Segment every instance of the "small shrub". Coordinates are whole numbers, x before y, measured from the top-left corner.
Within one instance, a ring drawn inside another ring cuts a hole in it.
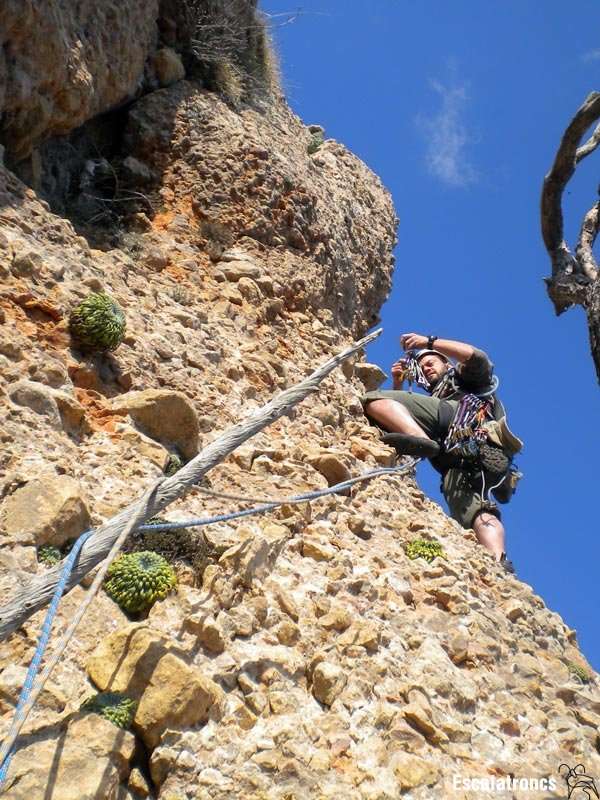
[[[103,292],[91,294],[75,307],[70,316],[70,332],[76,342],[85,348],[100,352],[113,351],[120,345],[124,338],[126,330],[126,320],[124,311],[109,295]]]
[[[57,546],[50,544],[41,545],[37,550],[37,558],[38,562],[43,564],[46,566],[53,566],[59,562],[62,558],[61,550]]]
[[[573,675],[577,677],[584,683],[589,683],[591,680],[591,676],[585,668],[570,661],[567,665],[569,672]]]
[[[182,285],[176,285],[171,292],[171,296],[174,301],[184,306],[188,306],[192,304],[193,298],[193,294],[189,289]]]
[[[109,597],[126,611],[132,613],[148,610],[158,600],[164,599],[177,582],[175,573],[164,557],[155,552],[147,550],[118,556],[109,567],[104,588]]]
[[[283,189],[285,193],[289,193],[295,189],[296,184],[293,178],[286,174],[283,178]]]
[[[279,69],[270,38],[266,19],[246,0],[221,0],[215,5],[202,0],[186,0],[184,8],[189,36],[189,50],[201,71],[203,79],[208,88],[220,93],[226,101],[236,108],[242,103],[265,97],[276,91],[279,85]]]
[[[135,714],[136,706],[136,702],[123,693],[114,691],[107,691],[96,694],[84,701],[80,708],[81,713],[95,713],[108,720],[118,727],[125,729],[131,726]]]
[[[422,539],[416,539],[412,542],[404,547],[406,554],[410,559],[415,559],[421,557],[430,563],[437,557],[447,558],[439,542]]]
[[[319,132],[313,134],[310,142],[307,148],[307,154],[311,155],[317,152],[324,143],[324,138],[323,133]]]
[[[172,565],[179,563],[185,564],[194,570],[197,580],[201,578],[207,565],[219,558],[226,548],[219,546],[213,546],[201,533],[195,534],[187,528],[164,530],[155,529],[134,531],[128,538],[123,548],[124,552],[137,552],[143,550],[151,550],[163,556]],[[150,519],[147,524],[159,524],[169,522],[165,517],[158,516]]]
[[[212,86],[215,91],[220,94],[233,109],[238,109],[241,105],[244,95],[244,88],[243,77],[237,67],[230,61],[221,60],[213,63],[212,68]]]
[[[235,240],[234,236],[230,228],[224,224],[215,220],[202,220],[199,225],[199,232],[202,237],[211,243],[223,246],[231,246]]]
[[[164,476],[170,477],[174,475],[183,467],[185,463],[179,454],[175,453],[171,453],[168,458],[163,470]]]

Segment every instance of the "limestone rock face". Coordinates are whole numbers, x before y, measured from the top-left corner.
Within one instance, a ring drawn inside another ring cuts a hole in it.
[[[134,727],[146,744],[151,748],[156,745],[167,728],[183,729],[206,721],[211,705],[218,703],[219,689],[214,683],[186,664],[174,642],[143,625],[134,624],[118,630],[100,644],[90,659],[88,666],[90,677],[99,689],[124,692],[138,702],[134,720]]]
[[[378,310],[389,290],[396,221],[387,191],[359,160],[336,141],[326,141],[315,157],[306,152],[312,135],[282,101],[274,101],[266,116],[249,109],[237,114],[213,96],[184,81],[166,91],[157,91],[141,99],[130,112],[126,137],[131,153],[163,177],[164,191],[179,210],[181,224],[197,226],[217,259],[225,248],[222,241],[246,237],[269,251],[262,273],[271,281],[256,283],[257,299],[275,290],[288,310],[306,310],[327,322],[329,309],[335,324],[362,334],[376,322]],[[227,281],[255,280],[262,271],[255,265],[229,263],[221,271]],[[245,294],[253,295],[250,283],[222,289],[229,302],[240,306]],[[325,342],[332,332],[323,327],[313,332]],[[276,311],[272,306],[262,313],[267,318]],[[197,125],[186,124],[189,119],[199,120]]]
[[[313,675],[313,692],[317,700],[328,706],[331,706],[346,684],[347,678],[342,669],[333,664],[322,662],[316,668]]]
[[[198,453],[198,424],[196,412],[192,404],[184,394],[164,389],[160,390],[150,389],[142,392],[130,392],[112,403],[113,411],[126,411],[141,430],[151,438],[163,441],[176,447],[189,460]]]
[[[12,157],[17,160],[28,156],[34,143],[41,138],[70,131],[95,115],[107,110],[133,95],[143,76],[143,68],[156,35],[157,0],[133,0],[97,3],[89,0],[75,4],[63,3],[53,0],[42,6],[30,0],[9,0],[0,7],[0,36],[3,54],[0,63],[0,106],[2,110],[4,141]]]
[[[57,476],[49,473],[33,479],[6,499],[2,511],[4,526],[9,539],[22,545],[33,544],[39,546],[48,543],[60,545],[69,539],[74,539],[91,527],[91,520],[86,501],[81,487],[76,480],[64,475]]]
[[[51,729],[23,737],[20,748],[12,759],[9,778],[2,796],[8,800],[31,800],[36,797],[43,797],[46,792],[63,800],[117,800],[120,783],[129,774],[129,762],[133,755],[135,739],[132,733],[122,730],[97,715],[90,714],[82,716],[77,715]]]
[[[9,391],[9,397],[15,404],[31,409],[33,412],[46,418],[49,425],[56,429],[61,429],[61,423],[59,411],[56,401],[48,389],[38,383],[30,381],[21,380],[10,386]]]
[[[583,763],[589,775],[598,775],[599,681],[576,646],[576,635],[519,578],[505,574],[475,540],[425,497],[411,473],[389,474],[358,483],[345,493],[295,503],[288,499],[393,463],[395,456],[364,418],[360,398],[382,375],[356,356],[324,381],[317,392],[244,444],[163,515],[183,522],[283,500],[275,509],[178,533],[166,532],[164,543],[180,579],[179,588],[134,623],[100,590],[34,710],[9,775],[8,798],[190,798],[210,800],[307,798],[357,800],[428,800],[455,796],[453,776],[556,777],[558,765]],[[300,380],[371,325],[390,286],[396,220],[390,197],[378,179],[337,141],[307,151],[320,126],[304,126],[278,98],[260,110],[246,104],[237,111],[200,86],[184,79],[170,56],[160,89],[152,29],[155,3],[111,5],[54,3],[55,29],[39,4],[2,4],[0,32],[11,41],[1,50],[7,147],[24,154],[34,140],[123,99],[143,69],[153,91],[124,109],[123,170],[150,202],[125,231],[87,225],[85,237],[0,164],[0,586],[3,599],[47,574],[34,548],[46,540],[58,544],[122,510],[160,476],[169,450],[187,457]],[[90,291],[107,291],[127,312],[128,335],[115,353],[86,355],[71,345],[68,311]],[[41,611],[0,645],[0,739],[8,728],[20,684],[40,635]],[[98,689],[122,690],[139,700],[133,731],[121,731],[95,715],[73,715],[92,690],[90,678]],[[404,546],[423,536],[440,542],[448,558],[430,563],[406,557]],[[175,4],[161,2],[160,48],[176,48]],[[61,600],[57,631],[73,616],[89,589],[80,585]],[[84,68],[103,72],[67,109],[56,98],[72,94],[63,72],[70,68],[75,86],[87,86]],[[80,19],[81,59],[72,67],[72,22]]]

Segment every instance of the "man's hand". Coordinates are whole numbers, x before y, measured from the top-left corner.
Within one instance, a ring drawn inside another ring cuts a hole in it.
[[[393,382],[393,389],[397,390],[401,388],[404,382],[408,364],[408,360],[402,357],[392,364],[391,371]]]
[[[401,336],[400,343],[405,351],[416,350],[427,348],[428,342],[428,337],[414,333],[406,333]]]

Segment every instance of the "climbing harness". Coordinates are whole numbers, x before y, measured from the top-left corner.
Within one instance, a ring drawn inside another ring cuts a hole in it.
[[[18,736],[42,689],[65,649],[89,605],[100,588],[108,568],[132,530],[170,530],[187,527],[197,527],[265,512],[280,506],[301,503],[327,495],[342,492],[361,482],[369,480],[381,475],[392,475],[404,473],[415,466],[419,459],[412,459],[401,466],[376,468],[343,482],[327,488],[273,501],[268,501],[257,507],[209,517],[184,521],[136,525],[137,521],[143,516],[149,498],[163,481],[163,477],[148,490],[134,508],[131,519],[114,544],[96,575],[90,588],[68,627],[57,644],[40,676],[36,679],[42,659],[46,651],[52,627],[56,618],[60,601],[77,558],[84,544],[94,534],[93,530],[87,531],[79,537],[65,561],[42,627],[42,631],[20,695],[11,726],[0,748],[0,793],[4,786]],[[203,487],[195,487],[207,493],[220,495]],[[249,498],[236,498],[245,502],[257,502]]]

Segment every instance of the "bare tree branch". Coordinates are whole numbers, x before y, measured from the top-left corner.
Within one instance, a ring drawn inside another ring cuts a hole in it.
[[[379,336],[382,329],[378,329],[332,358],[297,385],[285,390],[246,420],[233,426],[226,431],[172,477],[165,480],[158,488],[156,494],[140,520],[140,524],[157,513],[182,496],[207,472],[245,441],[281,417],[299,402],[318,389],[320,382],[335,368]],[[37,610],[43,607],[50,601],[63,567],[59,563],[48,572],[35,578],[15,595],[9,603],[0,609],[0,640],[16,629]],[[85,575],[107,556],[113,544],[127,525],[139,502],[137,500],[99,528],[83,547],[67,585],[67,591],[77,585]]]
[[[594,151],[600,143],[600,123],[585,144],[578,148],[576,152],[576,163],[578,163]]]
[[[600,228],[600,202],[596,202],[584,216],[574,255],[565,241],[562,208],[562,197],[565,187],[572,177],[579,162],[595,151],[600,144],[600,122],[583,145],[579,145],[584,134],[600,117],[600,93],[592,91],[577,111],[565,131],[552,166],[543,183],[541,199],[541,227],[543,240],[551,261],[551,278],[545,279],[548,293],[558,315],[574,305],[580,305],[586,310],[592,356],[600,383],[600,279],[598,265],[593,254],[593,247]]]
[[[269,24],[269,29],[281,28],[296,22],[301,13],[301,6],[299,6],[295,12],[286,12],[275,14],[271,14],[261,9],[259,12]],[[283,22],[277,23],[273,23],[272,20],[280,17],[287,17]]]
[[[592,249],[600,227],[600,202],[597,202],[585,215],[576,249],[576,253],[577,261],[584,275],[591,281],[595,280],[598,274],[598,266],[593,254]]]
[[[581,272],[580,267],[565,242],[563,236],[563,217],[561,203],[564,188],[575,172],[577,147],[583,135],[600,116],[600,93],[592,92],[576,113],[564,134],[551,169],[544,179],[541,201],[541,212],[542,234],[545,245],[551,259],[553,277],[559,272]]]

